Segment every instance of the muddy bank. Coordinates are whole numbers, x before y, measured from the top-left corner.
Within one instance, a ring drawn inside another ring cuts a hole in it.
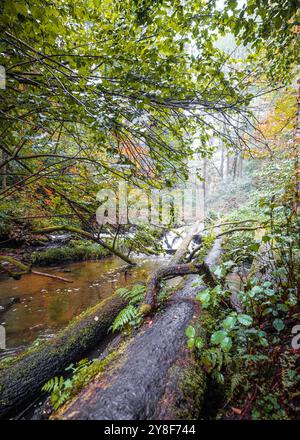
[[[13,257],[25,263],[40,267],[74,262],[78,261],[93,260],[98,260],[106,257],[112,255],[108,250],[95,243],[83,240],[71,240],[70,238],[67,240],[60,239],[60,240],[47,241],[41,244],[37,244],[31,243],[13,247],[5,247],[0,249],[0,255]]]

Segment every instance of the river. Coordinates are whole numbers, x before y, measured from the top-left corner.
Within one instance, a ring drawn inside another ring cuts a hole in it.
[[[41,271],[54,274],[72,280],[72,284],[65,282],[32,274],[24,275],[20,280],[4,279],[0,282],[0,305],[6,302],[11,298],[17,298],[18,302],[14,304],[5,312],[0,313],[0,324],[4,326],[6,331],[6,349],[23,349],[38,338],[43,339],[51,338],[57,331],[65,326],[73,318],[89,307],[109,296],[118,288],[131,285],[136,282],[145,282],[149,273],[165,261],[164,257],[136,257],[137,266],[127,269],[125,264],[117,257],[108,257],[97,261],[88,261],[72,263],[57,267],[42,267]]]

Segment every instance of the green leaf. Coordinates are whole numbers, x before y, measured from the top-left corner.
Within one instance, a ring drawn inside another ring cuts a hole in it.
[[[74,364],[72,363],[67,367],[66,366],[65,371],[73,370],[74,366]]]
[[[209,304],[210,298],[210,294],[208,289],[205,289],[197,294],[196,299],[196,300],[200,301],[202,305],[207,306]]]
[[[227,336],[227,332],[223,330],[221,330],[214,332],[211,336],[211,342],[216,345],[221,343]]]
[[[230,337],[226,336],[221,342],[220,345],[223,350],[228,352],[228,350],[229,352],[232,346],[232,339]]]
[[[257,252],[259,250],[260,244],[256,242],[257,243],[253,243],[250,247],[250,251],[251,250],[255,252]]]
[[[266,347],[269,345],[267,339],[265,338],[260,338],[259,341],[261,346]]]
[[[230,330],[235,326],[237,319],[235,316],[228,316],[222,323],[223,328],[226,330]]]
[[[72,383],[71,379],[66,379],[68,380],[65,380],[64,384],[64,388],[67,389],[73,388],[72,387]]]
[[[268,235],[264,235],[262,238],[262,242],[267,243],[265,242],[269,242],[271,239],[272,238]]]
[[[237,318],[240,323],[245,326],[250,326],[252,324],[253,320],[251,316],[244,314],[239,314]]]
[[[192,349],[193,348],[195,344],[195,340],[194,338],[190,338],[188,341],[188,348]]]
[[[261,286],[254,286],[248,293],[251,298],[253,298],[256,294],[264,292],[263,291],[263,290]]]
[[[274,328],[279,332],[283,330],[285,326],[284,322],[280,319],[279,320],[278,318],[274,320],[273,323]]]
[[[195,331],[194,327],[190,326],[188,326],[185,333],[187,334],[185,335],[189,338],[194,338],[195,336]]]
[[[123,295],[128,293],[130,291],[126,288],[120,288],[116,290],[116,293],[121,296],[123,296]]]
[[[223,384],[224,384],[224,375],[218,371],[214,371],[213,374],[214,377],[218,383]]]
[[[198,349],[200,349],[204,347],[204,341],[200,338],[196,338],[195,341],[195,347]]]
[[[218,266],[214,268],[213,273],[219,278],[220,278],[224,275],[224,271],[222,267],[220,266]]]

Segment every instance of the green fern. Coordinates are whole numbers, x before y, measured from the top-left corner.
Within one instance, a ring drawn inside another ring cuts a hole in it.
[[[117,356],[117,352],[113,351],[102,360],[96,359],[91,360],[83,359],[76,364],[70,364],[65,370],[68,374],[69,377],[65,379],[61,376],[50,379],[42,388],[42,390],[52,394],[50,396],[50,401],[54,409],[57,410],[62,405],[75,395],[93,379],[98,374],[104,371],[107,365]]]
[[[141,301],[145,292],[145,286],[141,284],[135,284],[132,288],[131,290],[124,288],[117,289],[116,292],[119,296],[129,302],[129,304],[135,305]]]
[[[70,379],[65,380],[62,376],[58,377],[56,376],[48,381],[42,388],[42,390],[47,392],[51,392],[50,400],[53,407],[56,410],[63,404],[67,401],[70,396],[70,391],[72,387],[72,383]]]
[[[64,379],[62,376],[58,377],[56,376],[48,381],[42,388],[42,391],[48,392],[52,392],[57,390],[61,388],[63,385]]]
[[[130,304],[120,312],[115,319],[111,327],[109,328],[114,332],[123,329],[129,322],[135,320],[138,316],[138,311],[136,307]]]
[[[122,298],[128,302],[128,306],[126,307],[118,314],[110,328],[113,332],[124,329],[125,326],[130,325],[135,326],[142,322],[142,318],[138,310],[138,306],[142,300],[144,296],[145,290],[145,286],[141,284],[135,284],[130,290],[126,288],[121,288],[116,290],[116,293]]]
[[[116,293],[122,298],[128,301],[130,300],[130,290],[126,288],[120,288],[116,290]]]
[[[243,374],[239,373],[234,373],[231,379],[230,390],[230,397],[232,398],[234,395],[235,391],[240,384],[244,381],[245,377]]]

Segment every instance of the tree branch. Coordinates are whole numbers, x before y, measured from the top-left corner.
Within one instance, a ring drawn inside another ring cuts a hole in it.
[[[33,270],[32,269],[30,265],[26,265],[18,260],[12,257],[8,256],[0,256],[0,262],[7,263],[16,267],[21,270],[17,272],[14,271],[5,266],[5,264],[1,264],[1,267],[8,275],[17,280],[21,278],[22,275],[25,275],[31,273],[36,275],[41,276],[47,277],[60,280],[61,281],[68,282],[72,283],[74,281],[55,275],[46,273]]]

